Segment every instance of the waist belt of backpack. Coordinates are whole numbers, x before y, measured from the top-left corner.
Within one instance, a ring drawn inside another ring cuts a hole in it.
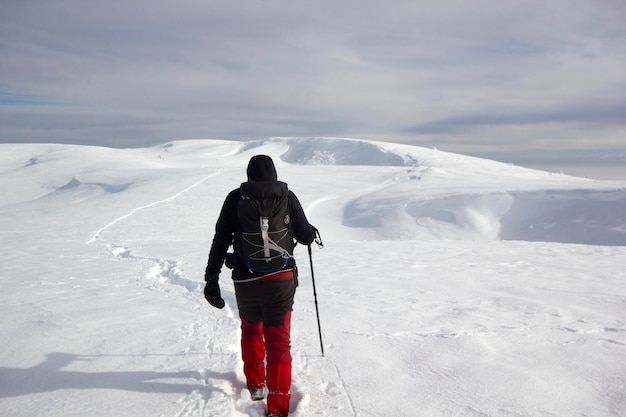
[[[248,279],[240,280],[234,280],[234,284],[241,283],[247,283],[251,282],[262,281],[281,280],[292,279],[294,276],[293,270],[289,270],[287,271],[281,271],[261,276]]]

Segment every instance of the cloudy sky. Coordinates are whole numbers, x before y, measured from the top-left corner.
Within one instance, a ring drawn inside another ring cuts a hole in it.
[[[428,0],[320,0],[307,2],[294,0],[106,0],[0,0],[0,142],[56,142],[128,147],[152,145],[177,139],[210,138],[245,140],[278,136],[336,136],[400,142],[529,165],[540,161],[564,165],[596,162],[616,166],[626,164],[626,4],[625,0]]]

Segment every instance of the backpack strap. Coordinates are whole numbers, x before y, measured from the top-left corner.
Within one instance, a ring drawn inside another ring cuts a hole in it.
[[[293,255],[289,253],[286,249],[278,245],[269,235],[269,218],[261,216],[260,219],[260,224],[263,243],[264,255],[266,258],[270,257],[270,249],[274,249],[274,250],[283,254],[283,258],[287,259],[289,258],[293,258]]]

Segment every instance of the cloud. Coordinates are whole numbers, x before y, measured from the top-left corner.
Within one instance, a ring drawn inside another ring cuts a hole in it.
[[[352,136],[430,146],[444,144],[450,150],[493,149],[507,147],[560,148],[568,137],[567,147],[586,149],[593,134],[596,146],[615,147],[626,131],[623,94],[626,89],[626,7],[621,0],[577,0],[519,1],[512,4],[495,1],[395,1],[392,7],[383,0],[321,1],[309,4],[284,0],[234,2],[189,0],[180,2],[124,1],[97,2],[32,0],[4,2],[0,23],[0,142],[50,141],[137,147],[181,138],[245,139],[272,136]]]

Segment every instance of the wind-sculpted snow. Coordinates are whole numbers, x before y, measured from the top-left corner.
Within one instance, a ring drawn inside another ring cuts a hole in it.
[[[605,191],[583,190],[551,190],[545,191],[514,193],[511,207],[500,220],[501,225],[500,238],[506,240],[541,241],[598,245],[615,245],[626,246],[626,190]]]
[[[543,191],[510,192],[479,194],[461,194],[417,201],[383,198],[378,200],[374,194],[361,197],[346,204],[343,224],[350,227],[375,229],[382,239],[434,239],[511,240],[626,246],[626,190],[606,191],[584,190],[548,190]]]
[[[363,141],[347,140],[335,140],[324,138],[314,138],[310,139],[292,140],[288,142],[289,146],[289,150],[280,157],[284,162],[307,165],[355,165],[388,166],[401,166],[405,165],[404,159],[398,155],[386,151],[375,144]]]
[[[83,188],[89,189],[90,188],[102,189],[104,191],[108,193],[117,193],[122,192],[132,185],[132,183],[120,184],[93,183],[84,183],[77,178],[73,178],[70,182],[62,186],[57,189],[58,191],[77,190]]]
[[[302,165],[360,165],[383,166],[400,166],[416,164],[416,161],[406,161],[402,156],[386,151],[375,143],[366,141],[347,139],[315,138],[274,138],[270,140],[255,141],[245,144],[241,150],[243,152],[262,147],[270,143],[283,143],[288,146],[288,150],[280,155],[280,159],[285,162]]]

